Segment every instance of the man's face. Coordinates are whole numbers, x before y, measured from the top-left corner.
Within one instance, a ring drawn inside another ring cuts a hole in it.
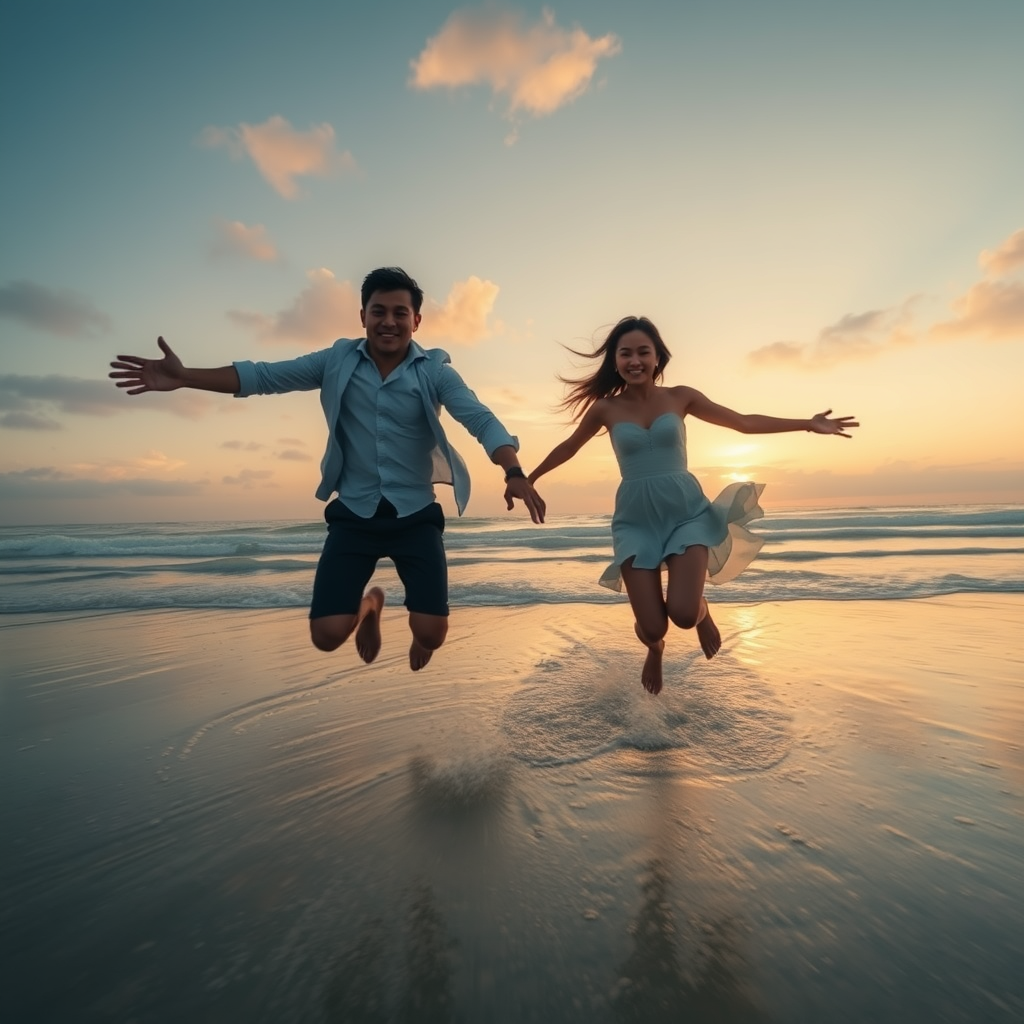
[[[365,309],[361,310],[361,321],[366,333],[370,354],[386,358],[393,357],[404,358],[413,334],[420,322],[420,315],[414,311],[411,295],[406,289],[386,292],[378,291],[371,295]]]

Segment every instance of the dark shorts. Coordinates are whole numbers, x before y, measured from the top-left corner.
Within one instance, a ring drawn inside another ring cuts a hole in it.
[[[409,611],[441,616],[449,615],[446,558],[443,542],[444,515],[440,504],[433,503],[408,516],[400,517],[389,502],[382,500],[373,518],[360,518],[337,499],[328,504],[325,510],[328,534],[316,571],[310,613],[310,619],[339,614],[356,614],[365,589],[381,558],[391,558],[405,589],[405,605]]]

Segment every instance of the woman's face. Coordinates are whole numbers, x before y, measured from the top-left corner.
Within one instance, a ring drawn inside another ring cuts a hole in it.
[[[642,330],[634,329],[623,335],[616,344],[615,359],[616,369],[620,377],[628,384],[638,384],[653,382],[659,361],[657,351],[653,342]]]

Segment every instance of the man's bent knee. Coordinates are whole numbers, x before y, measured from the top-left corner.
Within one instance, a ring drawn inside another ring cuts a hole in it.
[[[417,642],[427,650],[437,650],[445,641],[448,630],[448,621],[447,617],[431,615],[420,613],[410,613],[409,620],[410,629]]]
[[[356,615],[332,615],[310,620],[310,629],[311,641],[316,648],[325,652],[332,652],[342,645],[352,632],[356,622]]]

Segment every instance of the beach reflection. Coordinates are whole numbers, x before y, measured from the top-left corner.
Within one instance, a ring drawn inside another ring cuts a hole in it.
[[[724,892],[718,900],[731,905],[739,896],[701,847],[701,823],[709,818],[700,798],[703,789],[688,785],[675,776],[667,756],[660,756],[645,772],[650,798],[652,832],[648,840],[651,854],[640,880],[640,907],[629,927],[633,950],[619,966],[611,1001],[615,1020],[630,1024],[688,1021],[703,1022],[768,1022],[771,1018],[757,1007],[747,992],[744,975],[747,968],[741,949],[748,931],[740,914],[717,906],[706,907],[708,893]]]
[[[685,930],[672,904],[672,885],[668,865],[658,858],[647,864],[647,874],[642,884],[642,906],[632,926],[633,950],[620,967],[612,999],[615,1020],[631,1024],[689,1021],[769,1022],[744,992],[740,975],[744,965],[738,948],[742,930],[735,919],[727,917],[702,925],[700,939],[691,950],[685,947],[681,937]]]
[[[356,941],[337,959],[325,996],[325,1019],[332,1024],[384,1024],[395,1021],[422,1024],[445,1024],[455,1019],[453,950],[456,944],[450,937],[430,886],[421,882],[411,892],[401,937],[396,941],[388,936],[386,927],[379,919],[367,926]],[[398,986],[393,983],[393,965],[403,963]]]

